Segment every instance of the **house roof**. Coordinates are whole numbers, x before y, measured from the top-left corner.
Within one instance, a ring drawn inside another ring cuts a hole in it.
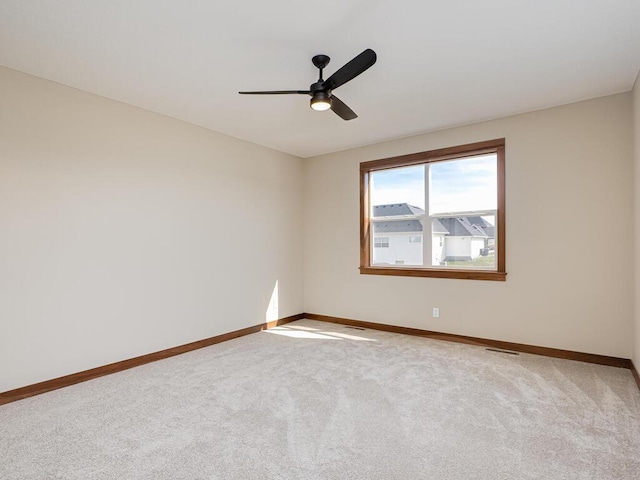
[[[474,216],[456,216],[440,218],[433,218],[433,232],[453,236],[473,236],[494,238],[495,227],[479,215]],[[422,219],[409,219],[404,220],[378,221],[373,223],[373,230],[375,234],[388,233],[401,233],[422,232]],[[373,218],[388,217],[424,216],[424,209],[405,203],[394,204],[378,205],[373,207]]]
[[[422,215],[425,213],[424,210],[416,206],[411,205],[407,203],[398,203],[392,204],[378,205],[373,207],[373,217],[397,216],[414,215]]]
[[[401,221],[381,222],[377,222],[373,224],[373,229],[374,233],[388,233],[419,232],[423,232],[422,223],[418,220],[411,220],[407,221]]]
[[[433,218],[432,221],[432,230],[434,233],[449,234],[449,232],[447,229],[438,218]]]
[[[474,218],[482,220],[481,217],[450,217],[446,218],[440,218],[440,220],[451,236],[474,236],[487,237],[489,236],[484,228],[478,223],[472,223],[468,218]]]
[[[392,217],[419,216],[424,214],[424,210],[418,207],[405,203],[398,203],[394,204],[389,204],[373,206],[373,217]],[[403,221],[377,222],[373,224],[374,233],[391,233],[414,232],[422,232],[423,229],[421,220],[416,219]]]
[[[485,232],[487,236],[491,238],[495,237],[495,226],[490,223],[480,216],[475,216],[471,217],[466,217],[468,221],[472,224],[480,227]]]

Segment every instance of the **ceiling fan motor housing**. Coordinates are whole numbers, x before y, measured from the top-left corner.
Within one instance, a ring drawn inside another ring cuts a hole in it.
[[[323,80],[319,80],[319,81],[311,85],[310,86],[309,90],[311,95],[315,95],[316,93],[323,92],[327,93],[329,95],[331,94],[331,90],[325,87],[325,83]]]

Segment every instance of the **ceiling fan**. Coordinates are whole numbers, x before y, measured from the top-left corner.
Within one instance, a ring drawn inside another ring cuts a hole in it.
[[[310,104],[311,108],[315,110],[322,111],[330,109],[344,120],[351,120],[357,118],[357,114],[343,102],[334,95],[332,91],[356,77],[375,64],[377,57],[375,52],[370,49],[366,49],[346,64],[325,80],[323,78],[323,70],[330,61],[330,57],[326,55],[317,55],[312,58],[312,62],[319,70],[319,80],[310,86],[308,90],[261,91],[238,92],[239,94],[268,95],[293,94],[309,95],[312,97]]]

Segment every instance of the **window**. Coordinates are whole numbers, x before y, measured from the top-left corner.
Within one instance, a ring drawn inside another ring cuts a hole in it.
[[[499,139],[490,141],[360,163],[361,211],[361,274],[419,276],[505,281],[505,140]]]
[[[387,237],[375,237],[374,240],[374,247],[377,248],[388,248],[389,246],[389,238]]]

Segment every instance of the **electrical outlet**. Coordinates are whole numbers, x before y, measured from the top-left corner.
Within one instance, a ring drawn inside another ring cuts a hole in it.
[[[433,318],[439,318],[440,314],[439,308],[434,306],[432,314]]]

